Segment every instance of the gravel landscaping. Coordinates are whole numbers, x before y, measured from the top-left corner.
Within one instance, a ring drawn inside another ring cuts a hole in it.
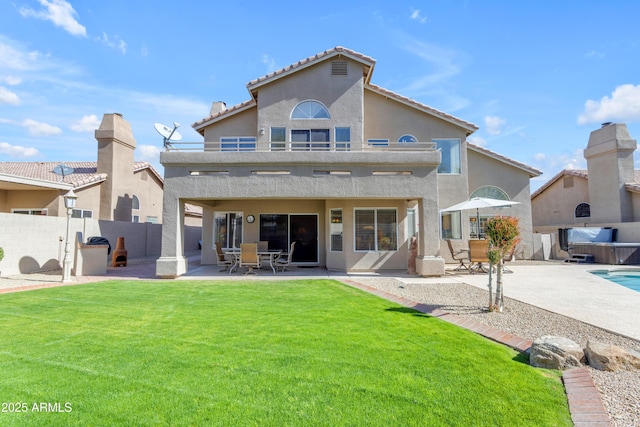
[[[514,300],[505,297],[503,313],[488,312],[488,292],[470,285],[459,283],[408,283],[389,278],[358,278],[359,282],[377,289],[384,291],[455,314],[466,317],[495,328],[532,340],[545,335],[556,335],[570,339],[585,347],[588,340],[613,344],[628,350],[640,351],[640,341],[627,338],[591,325]],[[589,368],[610,418],[612,426],[621,427],[640,426],[640,371],[604,372]]]

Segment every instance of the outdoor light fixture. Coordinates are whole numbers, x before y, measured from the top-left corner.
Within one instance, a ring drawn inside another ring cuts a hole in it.
[[[72,215],[73,208],[74,208],[76,203],[77,197],[71,188],[64,197],[64,203],[67,210],[66,238],[65,247],[65,253],[63,263],[63,270],[62,283],[71,282],[71,262],[72,262],[70,254],[71,249],[70,240],[70,219]]]

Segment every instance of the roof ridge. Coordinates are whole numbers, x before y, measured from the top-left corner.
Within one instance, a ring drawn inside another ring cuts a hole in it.
[[[373,64],[377,63],[375,59],[369,56],[342,46],[338,46],[331,48],[302,59],[294,63],[252,80],[246,84],[248,88],[254,85],[270,79],[274,77],[312,62],[332,55],[336,53],[344,53],[359,59],[365,62],[369,62]]]

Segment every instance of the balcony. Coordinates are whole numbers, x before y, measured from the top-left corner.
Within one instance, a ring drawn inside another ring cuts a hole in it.
[[[423,152],[436,151],[436,144],[432,142],[417,142],[411,143],[399,142],[377,143],[359,142],[271,142],[267,141],[213,142],[209,141],[201,142],[184,142],[178,141],[165,144],[166,151],[189,152],[329,152],[333,151],[340,152],[348,151],[353,152]]]

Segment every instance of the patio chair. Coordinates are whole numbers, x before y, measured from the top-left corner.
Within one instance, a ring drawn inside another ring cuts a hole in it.
[[[240,246],[240,256],[239,267],[247,267],[248,269],[245,274],[258,274],[252,269],[261,267],[261,261],[259,255],[258,257],[257,244],[255,243],[242,243]]]
[[[224,268],[219,271],[221,272],[229,270],[235,263],[235,259],[230,255],[224,254],[222,250],[220,242],[215,243],[216,248],[217,260],[217,265]]]
[[[488,271],[484,268],[484,263],[490,263],[487,253],[489,248],[489,244],[488,240],[483,240],[473,239],[469,241],[469,254],[470,264],[469,272],[473,274],[479,272],[487,273]]]
[[[283,254],[274,261],[275,268],[282,267],[281,273],[282,272],[284,272],[291,263],[294,250],[294,249],[296,242],[292,242],[288,254]]]
[[[459,265],[453,271],[459,271],[464,268],[464,269],[469,270],[469,266],[467,265],[465,261],[469,261],[470,257],[468,248],[458,249],[454,249],[451,239],[446,239],[451,255],[453,259],[459,262]]]

